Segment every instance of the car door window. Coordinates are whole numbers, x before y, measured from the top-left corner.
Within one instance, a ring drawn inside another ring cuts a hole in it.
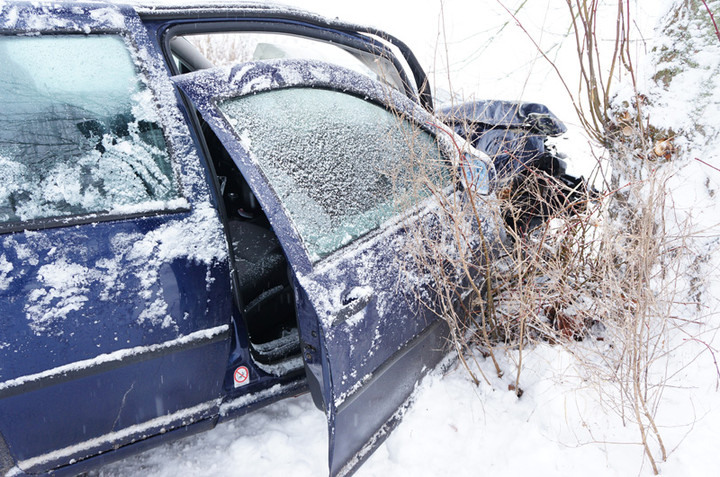
[[[141,212],[166,208],[167,201],[180,197],[151,93],[138,73],[124,40],[120,35],[47,35],[31,37],[8,36],[0,37],[0,104],[4,104],[0,122],[0,167],[6,174],[0,187],[0,223],[16,223],[30,220],[104,213],[120,214]]]
[[[413,205],[428,192],[427,181],[441,184],[448,176],[443,156],[434,137],[392,111],[353,95],[333,90],[306,88],[286,88],[222,101],[217,106],[251,153],[295,225],[313,262],[320,260],[341,247],[377,228],[385,221]]]

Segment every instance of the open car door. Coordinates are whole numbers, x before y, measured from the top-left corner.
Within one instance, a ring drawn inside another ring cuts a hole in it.
[[[329,463],[331,475],[348,475],[383,439],[393,427],[420,377],[444,356],[448,326],[420,303],[423,279],[413,272],[407,246],[430,198],[414,179],[418,173],[451,193],[448,152],[424,125],[432,123],[432,118],[408,98],[357,73],[328,64],[301,60],[280,60],[269,62],[246,63],[230,69],[208,69],[173,78],[218,137],[257,197],[282,245],[292,270],[302,348],[310,387],[316,403],[325,409],[329,427]]]

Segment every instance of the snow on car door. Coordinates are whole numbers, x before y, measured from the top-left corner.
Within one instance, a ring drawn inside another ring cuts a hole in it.
[[[446,165],[435,137],[417,126],[431,120],[405,97],[360,75],[322,63],[294,60],[242,64],[232,69],[211,69],[174,78],[222,141],[257,196],[282,243],[296,278],[299,325],[309,383],[321,397],[329,421],[330,471],[333,476],[350,472],[382,439],[393,426],[420,376],[442,358],[447,326],[417,302],[418,284],[404,267],[408,234],[412,232],[412,210],[425,194],[414,179],[418,168],[440,184],[446,177]]]

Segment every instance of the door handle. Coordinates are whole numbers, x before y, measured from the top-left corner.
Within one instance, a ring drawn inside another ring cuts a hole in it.
[[[355,287],[341,297],[342,306],[336,314],[332,322],[332,326],[345,322],[349,318],[362,310],[372,301],[375,296],[374,290],[370,287],[364,286],[366,287]]]

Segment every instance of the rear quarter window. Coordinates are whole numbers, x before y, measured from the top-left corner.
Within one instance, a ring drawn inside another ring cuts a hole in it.
[[[50,35],[30,37],[0,36],[0,158],[0,169],[4,176],[0,186],[0,224],[11,224],[34,220],[100,214],[120,215],[169,208],[169,204],[180,195],[151,91],[138,71],[124,39],[118,35]]]

